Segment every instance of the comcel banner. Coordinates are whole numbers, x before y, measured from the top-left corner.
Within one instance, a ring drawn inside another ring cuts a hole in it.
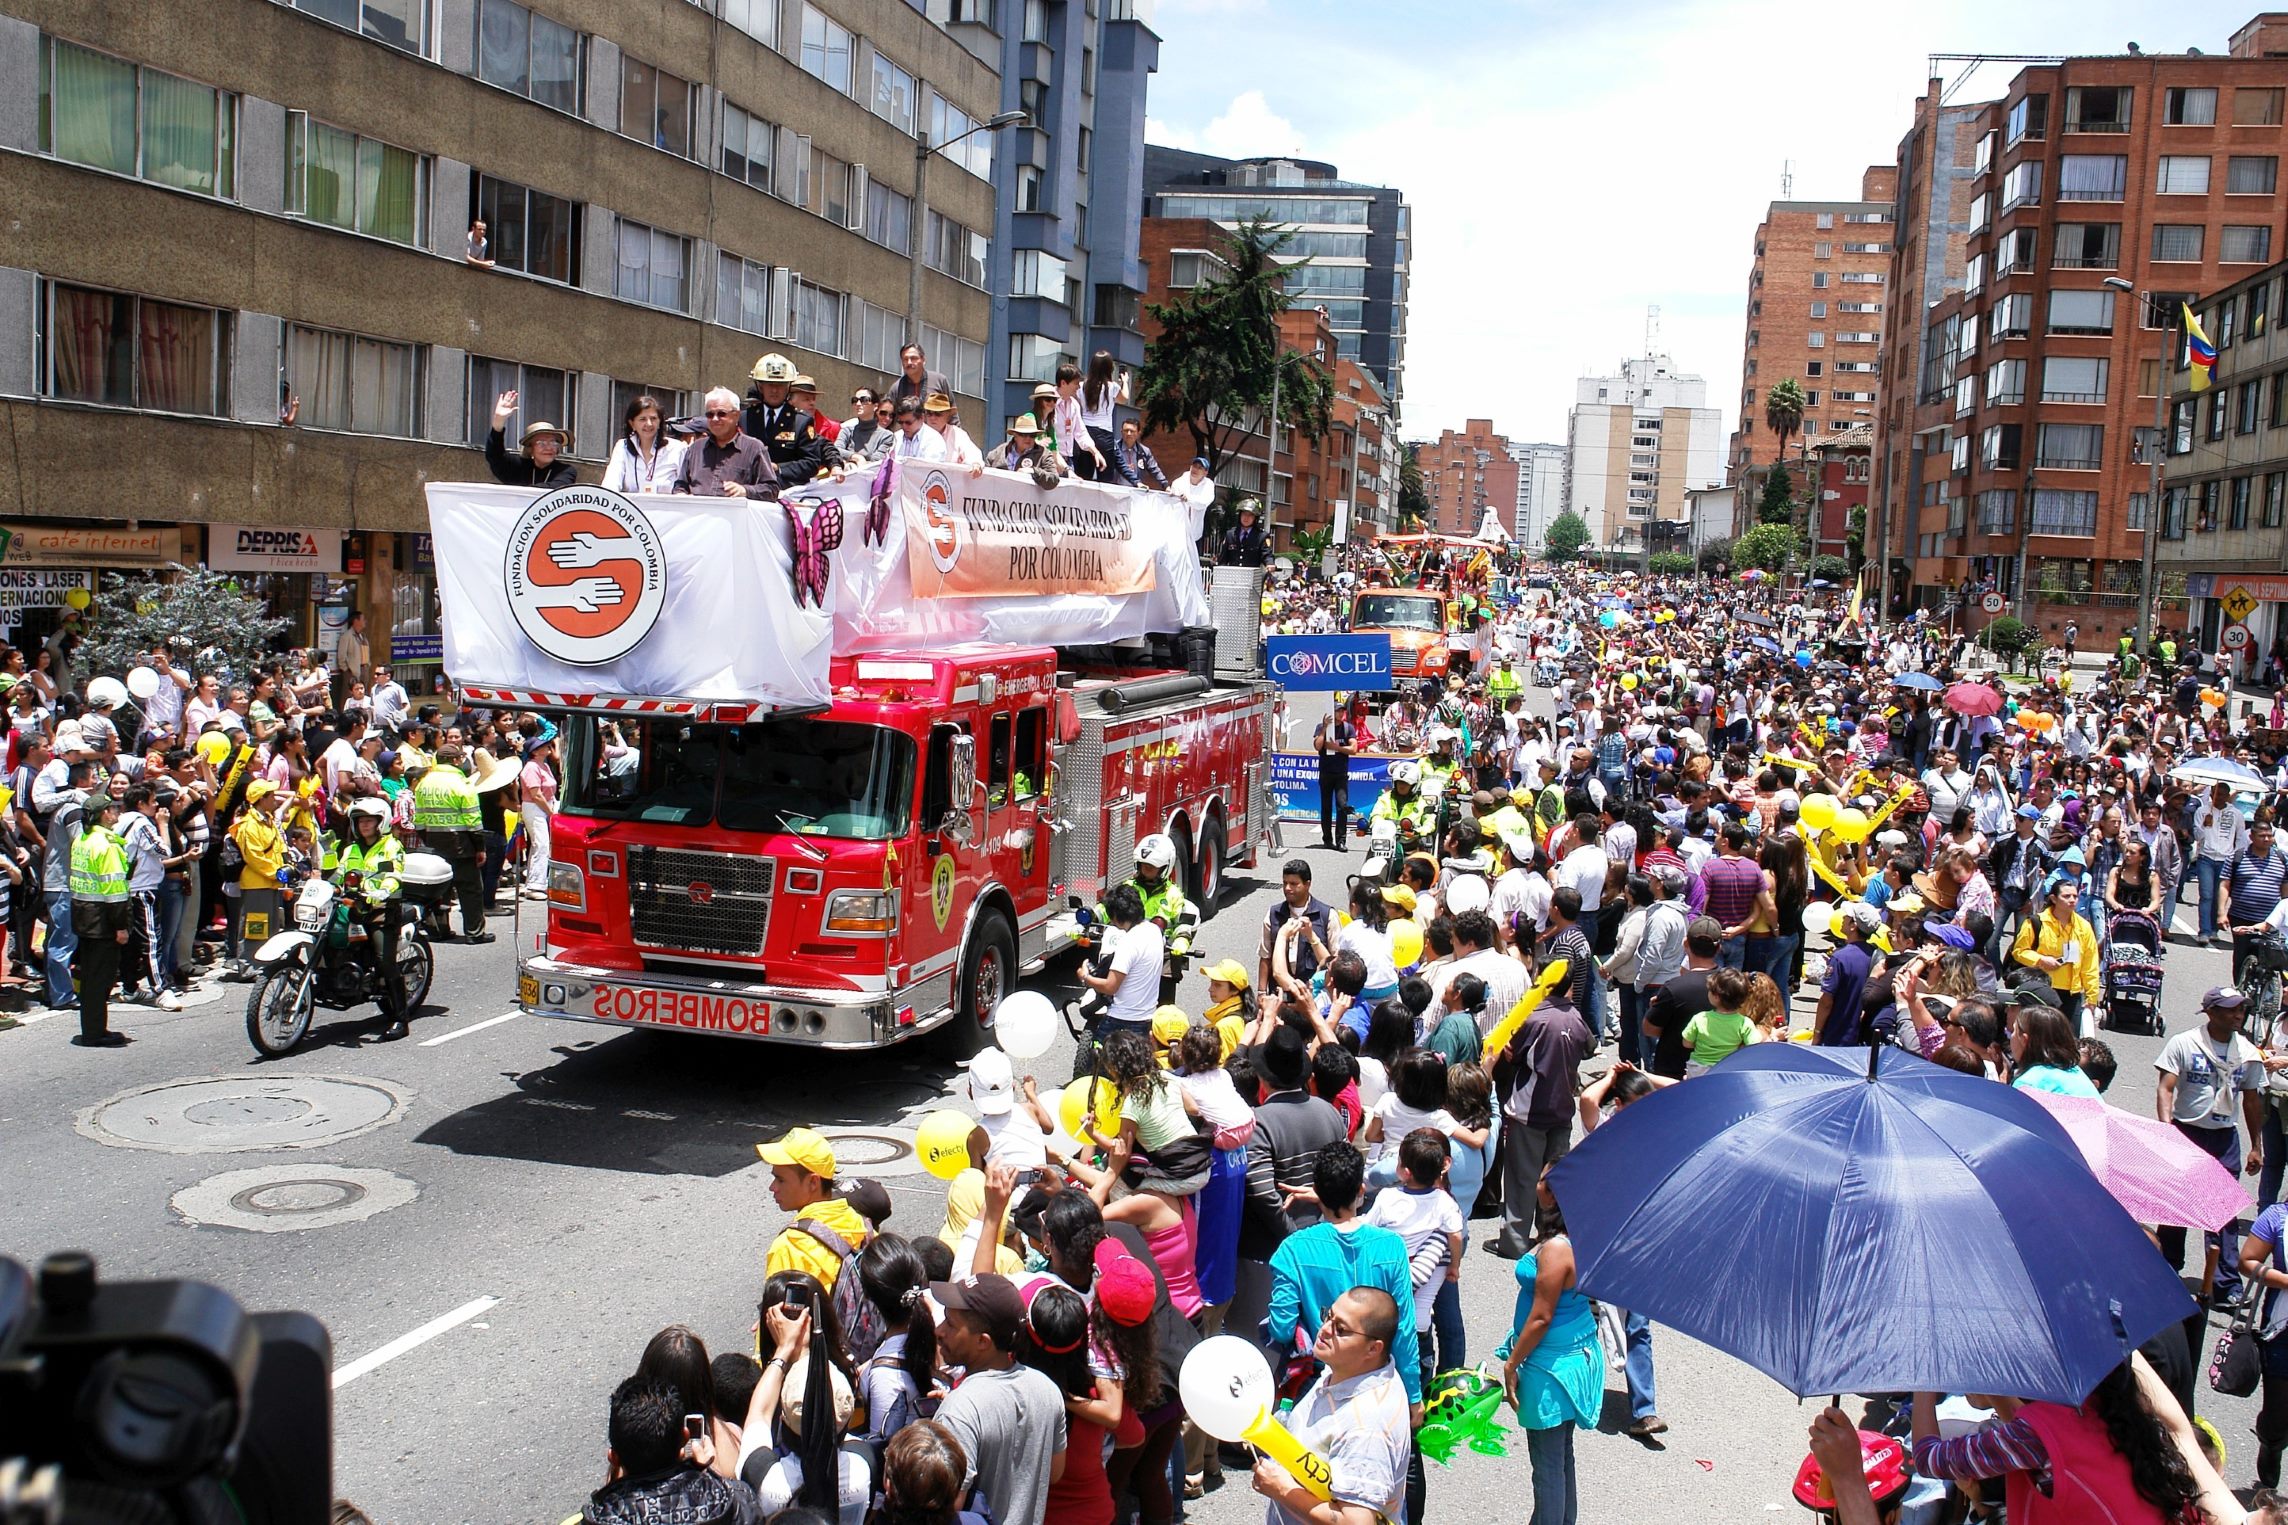
[[[1292,691],[1386,690],[1392,687],[1391,639],[1387,633],[1313,636],[1272,636],[1266,639],[1266,671],[1271,680]]]
[[[973,477],[963,468],[902,464],[893,490],[907,533],[907,559],[915,595],[924,598],[966,598],[1029,594],[1127,595],[1152,591],[1157,580],[1153,546],[1133,520],[1142,495],[1119,493],[1072,493],[1038,487],[1029,477],[997,472]]]

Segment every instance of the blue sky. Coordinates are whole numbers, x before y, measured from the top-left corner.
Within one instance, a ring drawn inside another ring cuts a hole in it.
[[[1234,156],[1282,152],[1333,161],[1347,178],[1401,187],[1413,210],[1415,238],[1404,426],[1411,439],[1487,415],[1512,439],[1562,440],[1576,376],[1604,372],[1643,348],[1648,305],[1659,305],[1661,344],[1684,370],[1703,375],[1729,429],[1737,410],[1745,293],[1754,230],[1791,160],[1797,199],[1851,199],[1867,164],[1891,162],[1934,53],[2112,54],[2134,40],[2150,52],[2220,52],[2258,5],[1953,1],[1882,7],[1780,3],[1360,3],[1355,0],[1157,0],[1153,21],[1164,42],[1149,98],[1149,140]],[[2016,66],[1985,65],[1951,98],[1970,101],[2001,95]]]

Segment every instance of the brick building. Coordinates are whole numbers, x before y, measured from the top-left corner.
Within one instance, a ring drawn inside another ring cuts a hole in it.
[[[1847,556],[1853,540],[1851,529],[1854,511],[1863,511],[1869,502],[1873,460],[1873,426],[1868,420],[1858,420],[1825,434],[1810,448],[1816,464],[1812,473],[1815,509],[1810,519],[1812,555]]]
[[[1886,165],[1866,169],[1857,201],[1773,201],[1756,233],[1747,297],[1739,426],[1731,438],[1728,457],[1735,481],[1775,460],[1780,442],[1763,420],[1765,392],[1780,380],[1794,379],[1807,395],[1796,459],[1799,466],[1824,435],[1873,417],[1878,388],[1879,354],[1889,276],[1896,169]]]
[[[1463,431],[1445,429],[1436,441],[1417,444],[1417,460],[1432,507],[1427,529],[1440,534],[1473,537],[1479,534],[1490,512],[1506,533],[1512,533],[1519,492],[1519,464],[1510,454],[1510,441],[1493,430],[1490,419],[1469,419]]]
[[[2233,37],[2229,54],[2083,57],[2023,69],[2003,98],[1948,117],[1953,144],[1918,143],[1937,85],[1901,155],[1951,146],[1945,180],[1967,146],[1970,166],[1951,197],[1904,198],[1892,285],[1904,287],[1910,257],[1929,291],[1932,269],[1954,249],[1951,225],[1941,255],[1934,208],[1961,209],[1960,264],[1944,268],[1932,304],[1895,303],[1890,322],[1922,327],[1909,442],[1886,410],[1881,437],[1885,502],[1902,521],[1915,597],[1935,607],[1952,587],[1994,587],[2048,639],[2075,620],[2085,641],[2109,642],[2135,619],[2146,508],[2150,416],[2163,368],[2154,311],[2251,276],[2278,253],[2280,160],[2288,142],[2282,99],[2288,95],[2288,16],[2261,16]]]

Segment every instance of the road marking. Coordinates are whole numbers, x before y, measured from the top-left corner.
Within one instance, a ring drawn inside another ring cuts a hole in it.
[[[438,1046],[486,1029],[505,1023],[523,1015],[520,1010],[503,1014],[424,1041],[417,1046],[425,1047]]]
[[[394,1340],[363,1357],[337,1369],[333,1374],[332,1386],[336,1391],[356,1379],[488,1310],[501,1301],[500,1297],[487,1295],[476,1299]]]
[[[53,1009],[41,1009],[27,1012],[16,1019],[22,1025],[32,1025],[63,1013]]]
[[[567,1110],[587,1112],[596,1110],[594,1105],[575,1101],[526,1095],[522,1099],[528,1104]]]

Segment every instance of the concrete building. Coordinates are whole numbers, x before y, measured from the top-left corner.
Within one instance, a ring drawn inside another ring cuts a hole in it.
[[[0,269],[0,499],[10,506],[5,566],[42,566],[64,579],[185,560],[240,572],[308,639],[350,602],[366,610],[375,653],[401,666],[436,661],[441,640],[422,482],[485,478],[478,453],[496,393],[520,392],[512,433],[536,419],[570,425],[573,458],[592,481],[633,395],[648,391],[682,412],[710,385],[742,387],[759,353],[777,349],[818,379],[823,407],[844,413],[852,384],[893,372],[906,324],[918,128],[991,117],[999,101],[998,44],[972,6],[946,26],[895,0],[739,0],[634,11],[599,0],[220,0],[193,7],[0,0],[0,202],[10,210]],[[984,412],[993,141],[980,133],[930,179],[924,296],[933,356],[974,414]],[[11,630],[18,642],[42,636],[57,612],[27,598]],[[487,223],[489,266],[468,259],[471,219]]]
[[[1520,545],[1531,549],[1540,545],[1548,523],[1564,511],[1566,448],[1553,443],[1512,443],[1508,452],[1518,468],[1518,490],[1515,516],[1510,533]]]
[[[1737,538],[1743,527],[1738,522],[1739,488],[1727,484],[1686,490],[1688,540],[1683,549],[1696,556],[1703,547],[1715,542]]]
[[[2275,654],[2288,663],[2288,262],[2275,263],[2209,296],[2194,308],[2204,331],[2218,348],[2211,388],[2193,395],[2188,371],[2175,367],[2170,378],[2170,421],[2156,562],[2166,628],[2187,627],[2191,641],[2206,653],[2239,657],[2241,676],[2258,675]],[[2236,651],[2224,645],[2225,633],[2237,626],[2246,630]]]
[[[982,437],[1030,408],[1030,389],[1068,361],[1084,367],[1101,350],[1132,372],[1142,365],[1140,223],[1143,212],[1143,128],[1149,77],[1157,68],[1159,40],[1152,28],[1152,0],[927,0],[928,9],[995,59],[1001,78],[999,108],[1027,112],[1027,124],[1006,130],[993,234],[987,251],[993,304],[987,363],[994,414],[971,430]]]
[[[1294,231],[1283,257],[1310,260],[1288,287],[1297,305],[1325,307],[1339,354],[1373,373],[1394,418],[1402,414],[1411,213],[1398,190],[1343,181],[1331,163],[1281,158],[1233,160],[1153,145],[1144,150],[1144,183],[1154,217],[1203,218],[1231,227],[1259,217]]]
[[[1823,435],[1873,417],[1880,369],[1879,353],[1891,252],[1891,225],[1897,172],[1888,165],[1867,168],[1856,201],[1773,201],[1756,233],[1746,304],[1739,422],[1727,456],[1736,480],[1776,460],[1781,441],[1763,422],[1765,392],[1779,381],[1794,379],[1805,393],[1806,406],[1797,443],[1799,465]]]
[[[1568,427],[1566,509],[1583,517],[1593,547],[1642,548],[1645,524],[1654,519],[1683,522],[1686,489],[1724,481],[1724,440],[1720,410],[1706,406],[1706,383],[1701,377],[1678,373],[1666,354],[1624,360],[1618,375],[1580,378]]]
[[[1519,499],[1519,464],[1511,457],[1509,440],[1493,431],[1490,419],[1469,419],[1463,431],[1444,430],[1437,440],[1417,443],[1417,461],[1432,508],[1426,528],[1437,534],[1470,537],[1479,535],[1489,512],[1508,522]]]
[[[1916,594],[1933,603],[1950,587],[1996,590],[2049,640],[2073,620],[2084,643],[2108,643],[2136,617],[2153,406],[2160,380],[2162,340],[2147,293],[2165,310],[2253,274],[2278,255],[2279,164],[2288,142],[2288,16],[2262,16],[2240,31],[2226,56],[2141,54],[2069,59],[2022,69],[2004,96],[1951,123],[1971,147],[1959,285],[1927,307],[1897,304],[1893,321],[1924,326],[1914,423],[1921,450],[1905,452],[1887,416],[1882,457],[1906,456],[1906,491],[1886,494],[1894,511],[1910,514]],[[1945,230],[1926,227],[1899,245],[1928,259]]]

